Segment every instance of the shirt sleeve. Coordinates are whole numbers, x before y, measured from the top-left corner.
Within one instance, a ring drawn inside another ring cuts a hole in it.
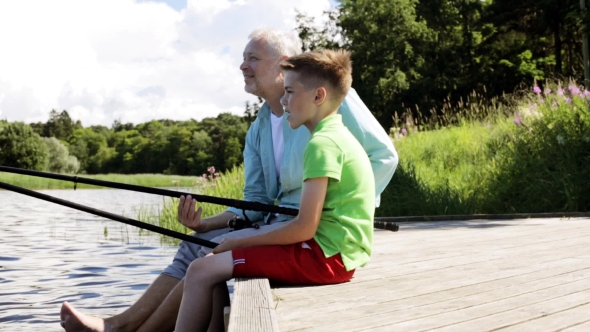
[[[272,205],[274,203],[268,197],[266,189],[261,157],[257,147],[259,122],[255,121],[249,129],[246,137],[245,146],[243,153],[244,159],[245,186],[244,187],[244,200],[247,201],[255,202]],[[252,221],[256,221],[260,220],[264,217],[263,212],[246,210],[247,217]],[[230,207],[226,211],[232,212],[240,216],[244,217],[244,211],[237,208]]]
[[[343,164],[343,154],[339,147],[329,138],[321,136],[314,136],[309,142],[305,150],[304,159],[304,172],[303,177],[304,181],[313,178],[328,177],[338,181],[341,179]]]
[[[354,89],[350,89],[349,93],[343,102],[339,110],[344,124],[361,144],[366,152],[370,160],[375,178],[376,200],[376,206],[380,206],[380,196],[392,178],[399,161],[398,156],[392,141],[389,136],[360,98]]]

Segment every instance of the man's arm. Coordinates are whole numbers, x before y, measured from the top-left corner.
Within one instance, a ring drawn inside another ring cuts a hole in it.
[[[249,201],[272,205],[274,203],[268,196],[266,188],[266,184],[261,156],[258,147],[259,137],[258,133],[259,129],[259,121],[255,121],[249,129],[247,134],[243,153],[244,159],[244,174],[245,178],[244,195],[244,200]],[[258,211],[246,211],[245,213],[250,220],[255,221],[263,218],[263,214]],[[236,208],[230,208],[225,211],[231,212],[237,215],[244,216],[244,211]]]
[[[291,222],[287,223],[282,227],[266,233],[250,237],[235,239],[227,239],[214,249],[212,253],[218,253],[237,248],[270,245],[285,245],[307,241],[314,237],[319,225],[328,185],[328,176],[306,180],[303,185],[302,194],[301,208],[298,215]]]
[[[249,129],[246,138],[246,142],[243,154],[244,158],[245,188],[244,186],[244,200],[268,204],[274,203],[268,198],[261,157],[257,148],[259,139],[258,135],[259,125],[259,121],[255,121]],[[219,214],[206,218],[201,219],[202,208],[195,210],[197,201],[193,199],[187,200],[181,197],[178,209],[178,220],[187,227],[197,232],[201,233],[223,228],[227,227],[227,222],[237,215],[244,217],[244,211],[234,208],[229,208],[225,211]],[[256,221],[263,218],[263,214],[258,211],[245,211],[246,214],[251,221]]]
[[[345,125],[362,145],[370,160],[375,178],[376,200],[376,204],[378,208],[380,202],[379,197],[391,180],[399,161],[397,153],[390,137],[353,89],[351,89],[345,100],[339,110]]]

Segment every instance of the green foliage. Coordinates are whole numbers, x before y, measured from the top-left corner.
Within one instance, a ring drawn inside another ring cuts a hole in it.
[[[78,170],[80,165],[76,157],[70,155],[66,146],[54,137],[49,137],[51,138],[44,137],[43,140],[47,148],[48,154],[49,156],[48,169],[50,172],[61,173],[76,173]]]
[[[30,169],[35,170],[45,170],[48,162],[48,151],[40,136],[28,125],[21,122],[8,123],[4,121],[0,121],[0,165]]]
[[[247,130],[250,122],[245,118],[229,114],[221,114],[215,118],[207,118],[200,122],[193,120],[186,121],[154,120],[136,125],[114,121],[111,129],[103,126],[92,126],[85,129],[79,121],[73,122],[66,111],[59,113],[52,111],[48,122],[33,124],[34,130],[42,135],[55,134],[54,138],[60,141],[61,145],[50,139],[46,141],[52,149],[51,170],[57,172],[74,172],[78,169],[74,157],[79,163],[79,172],[88,174],[111,173],[133,174],[138,173],[158,173],[188,175],[199,175],[204,173],[209,166],[217,164],[222,172],[242,163],[242,151]],[[72,156],[67,164],[66,151]],[[254,104],[251,110],[256,111],[259,106]]]
[[[364,0],[348,1],[341,1],[339,20],[338,24],[344,36],[344,46],[352,50],[353,70],[353,79],[354,85],[363,99],[385,127],[389,127],[391,123],[391,107],[400,100],[396,98],[400,93],[409,89],[410,85],[420,79],[420,71],[425,62],[424,55],[419,51],[423,45],[432,39],[432,35],[428,30],[426,22],[416,16],[416,8],[417,0]]]
[[[67,141],[71,136],[76,128],[82,126],[78,123],[74,123],[70,117],[67,111],[63,111],[60,113],[52,109],[48,122],[43,125],[43,137],[54,137],[58,139],[63,141]]]
[[[400,165],[384,195],[382,207],[376,211],[380,215],[430,215],[443,214],[563,212],[590,211],[590,107],[586,98],[590,93],[571,83],[563,92],[558,86],[551,85],[553,92],[537,90],[537,94],[527,93],[520,98],[519,109],[513,117],[498,116],[489,118],[485,121],[466,121],[461,125],[430,131],[409,130],[407,135],[397,135],[395,144],[400,156]]]
[[[521,84],[530,84],[536,80],[570,77],[580,80],[582,73],[581,50],[582,24],[590,22],[589,15],[581,12],[578,0],[522,0],[459,0],[343,0],[338,8],[326,15],[327,21],[322,28],[312,19],[301,13],[297,13],[297,30],[304,43],[304,49],[308,49],[343,46],[353,52],[353,86],[384,127],[389,128],[395,113],[406,113],[414,117],[440,117],[444,110],[460,109],[467,98],[474,93],[490,101],[520,89]]]
[[[515,121],[518,125],[511,123],[508,130],[497,136],[488,143],[495,156],[494,161],[495,167],[488,170],[490,179],[489,189],[495,196],[486,209],[494,211],[542,212],[565,211],[590,211],[590,135],[590,111],[587,99],[588,93],[580,92],[580,88],[571,83],[562,96],[554,92],[531,97],[516,116]]]

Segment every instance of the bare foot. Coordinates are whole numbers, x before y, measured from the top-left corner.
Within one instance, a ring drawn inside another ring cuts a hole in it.
[[[62,305],[60,313],[61,322],[61,326],[65,329],[66,332],[107,332],[110,330],[105,324],[104,320],[100,318],[95,317],[82,314],[66,301]]]

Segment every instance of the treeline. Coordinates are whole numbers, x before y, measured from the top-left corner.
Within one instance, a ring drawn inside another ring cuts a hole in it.
[[[0,121],[0,165],[58,172],[98,174],[107,173],[156,173],[186,175],[200,175],[207,172],[207,167],[214,166],[221,172],[241,163],[243,159],[242,152],[247,129],[254,118],[258,105],[247,105],[247,111],[244,117],[228,114],[221,114],[215,118],[206,118],[201,121],[191,120],[185,121],[155,120],[137,125],[115,121],[111,127],[101,126],[84,127],[81,122],[72,120],[67,111],[58,112],[52,109],[48,122],[28,123]]]
[[[402,114],[407,111],[429,115],[433,112],[451,112],[467,103],[485,103],[495,97],[521,89],[523,83],[530,88],[535,80],[542,85],[546,79],[572,78],[583,82],[582,37],[583,25],[588,22],[587,13],[581,12],[579,0],[349,0],[341,0],[337,10],[326,13],[326,23],[318,26],[307,16],[298,14],[298,31],[304,42],[304,49],[323,47],[343,47],[352,51],[354,87],[385,128],[391,128],[394,113]]]

